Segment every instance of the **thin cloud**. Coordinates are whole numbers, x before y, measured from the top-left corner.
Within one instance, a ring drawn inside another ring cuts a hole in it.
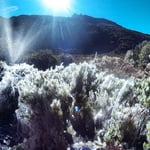
[[[2,9],[3,14],[4,13],[7,14],[11,12],[16,11],[19,9],[17,6],[9,6]]]

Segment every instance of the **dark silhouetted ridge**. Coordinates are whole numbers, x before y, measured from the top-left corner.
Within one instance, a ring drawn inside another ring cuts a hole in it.
[[[13,30],[12,36],[14,37],[20,35],[25,37],[27,34],[34,37],[34,39],[31,44],[30,49],[34,50],[45,49],[51,49],[55,52],[56,50],[57,52],[61,50],[61,52],[80,54],[89,54],[97,52],[100,53],[112,52],[121,53],[125,53],[127,50],[132,49],[138,44],[144,40],[150,40],[150,35],[145,34],[127,29],[121,26],[116,23],[103,18],[95,18],[85,15],[79,15],[75,14],[71,17],[57,17],[37,15],[32,15],[30,16],[24,15],[12,17],[10,18],[11,26]],[[5,18],[0,18],[0,37],[4,36],[3,32],[2,23]]]

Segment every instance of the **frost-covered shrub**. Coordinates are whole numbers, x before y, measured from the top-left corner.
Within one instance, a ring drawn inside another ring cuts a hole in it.
[[[11,79],[11,74],[7,72],[6,71],[7,65],[4,63],[0,62],[0,79],[1,77],[0,82],[0,118],[4,117],[8,117],[6,116],[15,112],[15,111],[18,107],[18,96],[19,96],[17,87],[13,86],[13,76]]]
[[[142,129],[146,119],[145,117],[145,113],[148,113],[148,109],[147,111],[139,105],[137,103],[136,105],[132,107],[126,106],[120,106],[116,109],[112,111],[111,118],[107,121],[106,130],[107,131],[104,137],[105,141],[108,142],[113,141],[115,145],[116,144],[121,142],[122,143],[127,143],[129,148],[130,147],[142,146],[142,144],[138,146],[138,142],[145,142],[140,139],[139,139],[144,129]],[[140,140],[142,141],[139,141]]]
[[[96,80],[97,76],[97,72],[95,66],[89,66],[88,64],[84,64],[83,66],[82,64],[78,75],[76,78],[76,84],[72,91],[72,93],[74,96],[75,100],[74,107],[76,106],[79,107],[79,112],[78,112],[74,114],[74,118],[72,118],[73,127],[74,127],[78,134],[80,134],[84,137],[86,137],[92,139],[94,138],[94,123],[92,111],[93,111],[92,105],[94,100],[89,101],[91,91],[92,93],[96,92],[97,83]]]
[[[65,120],[70,119],[73,124],[73,126],[77,132],[79,134],[80,134],[85,137],[93,138],[94,136],[94,122],[93,117],[90,106],[89,107],[88,101],[89,93],[91,90],[95,91],[96,87],[94,82],[96,78],[95,73],[96,69],[94,65],[89,65],[85,63],[77,67],[77,65],[73,64],[68,67],[69,68],[65,68],[62,66],[56,67],[56,69],[54,70],[48,70],[44,72],[40,71],[39,74],[35,69],[35,73],[32,72],[32,76],[27,76],[25,80],[21,80],[18,84],[22,97],[20,99],[21,101],[30,105],[34,111],[36,106],[41,106],[41,99],[39,102],[37,97],[42,96],[44,101],[44,105],[49,106],[53,103],[54,99],[59,100],[61,105],[57,112],[62,115],[61,116],[65,125],[67,121]],[[76,114],[73,110],[75,106],[78,106],[80,111]],[[75,122],[72,116],[73,114],[75,118]],[[86,128],[86,130],[81,130],[81,128]],[[33,88],[29,90],[28,90],[31,86]],[[34,81],[32,82],[25,82],[27,81]],[[89,121],[88,125],[87,121]],[[77,125],[81,125],[80,127]]]
[[[7,118],[9,115],[13,114],[18,107],[18,97],[19,95],[17,90],[10,86],[7,87],[0,92],[0,119],[3,118]]]
[[[17,146],[23,148],[32,150],[37,149],[44,150],[46,149],[53,150],[65,150],[68,144],[72,144],[71,138],[73,138],[74,142],[82,141],[94,140],[93,145],[100,145],[104,148],[109,149],[114,148],[118,149],[119,145],[126,144],[128,148],[135,147],[141,147],[146,140],[145,126],[149,116],[148,112],[149,104],[148,106],[144,104],[145,98],[140,99],[141,92],[145,94],[147,85],[145,83],[141,86],[143,79],[136,79],[133,77],[127,78],[119,77],[114,74],[109,74],[98,69],[94,63],[87,63],[85,62],[78,65],[72,64],[66,67],[62,65],[58,66],[54,69],[48,69],[45,71],[40,71],[32,66],[25,64],[11,66],[3,65],[3,74],[0,86],[2,91],[4,88],[5,83],[9,83],[19,91],[18,107],[16,114],[22,130],[20,133],[22,137],[25,137],[23,142]],[[144,137],[142,141],[140,137]],[[26,131],[26,134],[22,131]]]

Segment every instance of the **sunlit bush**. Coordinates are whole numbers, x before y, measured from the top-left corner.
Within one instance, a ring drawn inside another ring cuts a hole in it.
[[[149,121],[146,126],[147,134],[147,143],[144,143],[143,148],[144,146],[144,150],[149,150],[150,148],[150,121]]]
[[[96,142],[108,150],[108,147],[112,147],[117,148],[125,142],[127,148],[136,147],[143,147],[143,143],[146,142],[146,133],[144,132],[146,128],[146,124],[149,115],[148,113],[149,103],[147,106],[147,97],[141,96],[147,93],[146,87],[149,87],[149,83],[148,79],[143,84],[143,79],[136,79],[132,77],[125,78],[99,71],[94,62],[88,63],[85,62],[78,65],[73,63],[66,67],[62,65],[54,67],[56,69],[48,69],[45,71],[40,71],[32,66],[25,64],[11,66],[3,65],[3,73],[2,80],[5,84],[9,83],[18,89],[19,93],[18,106],[19,107],[16,111],[16,115],[21,124],[22,129],[28,129],[26,132],[28,133],[21,145],[17,145],[25,149],[33,150],[38,149],[45,150],[43,149],[56,150],[65,150],[70,143],[81,141],[88,141],[90,140]],[[144,139],[140,139],[144,134]]]
[[[145,68],[146,66],[150,61],[150,41],[143,41],[143,42],[136,46],[133,52],[134,52],[133,55],[133,59],[135,60],[136,64],[137,65]]]
[[[150,107],[150,76],[149,78],[138,80],[137,81],[136,85],[137,83],[137,90],[138,94],[137,92],[138,96],[139,102],[143,105],[148,108]]]

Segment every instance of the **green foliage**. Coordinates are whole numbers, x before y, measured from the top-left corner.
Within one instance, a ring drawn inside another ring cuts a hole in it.
[[[111,141],[116,141],[114,142],[118,141],[117,142],[121,140],[121,133],[119,128],[121,128],[117,125],[113,124],[111,124],[107,131],[107,132],[104,137],[104,142],[105,140],[107,144],[108,143]]]
[[[144,143],[143,146],[144,150],[149,150],[150,148],[150,121],[149,121],[146,126],[147,132],[147,142],[149,143]]]
[[[136,64],[137,65],[141,67],[144,67],[145,68],[147,63],[149,63],[150,61],[150,41],[143,41],[143,42],[136,46],[133,52],[134,52],[133,55],[133,59],[135,60]]]
[[[104,137],[104,140],[108,143],[113,141],[116,143],[114,144],[119,144],[120,142],[123,143],[123,142],[128,143],[129,148],[130,147],[134,145],[135,143],[134,144],[136,137],[137,139],[137,128],[136,130],[134,119],[130,117],[122,119],[122,121],[118,120],[116,120],[110,124],[108,129],[106,130],[108,130]]]
[[[139,100],[141,104],[148,108],[150,107],[150,77],[148,78],[139,80],[138,79],[136,84],[137,88],[138,96],[138,100]]]

